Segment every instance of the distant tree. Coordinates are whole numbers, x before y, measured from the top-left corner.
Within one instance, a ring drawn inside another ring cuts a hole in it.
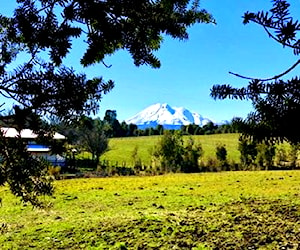
[[[140,135],[149,136],[150,134],[150,128],[145,128],[145,129],[141,131]],[[143,132],[142,133],[142,131],[143,131]]]
[[[130,130],[128,126],[124,120],[121,125],[117,118],[117,114],[116,110],[106,110],[105,115],[103,119],[105,123],[110,126],[111,129],[110,129],[106,131],[110,133],[106,134],[110,137],[122,137],[127,136],[131,132],[127,130],[129,129]]]
[[[97,165],[99,162],[100,156],[105,152],[108,150],[108,139],[105,133],[104,128],[104,122],[99,119],[95,119],[95,120],[86,117],[82,121],[82,125],[80,131],[80,137],[79,141],[85,150],[91,153],[92,154],[92,158],[95,162]]]
[[[164,129],[163,125],[159,124],[156,126],[157,135],[163,135],[164,131]]]
[[[115,120],[117,120],[117,114],[116,110],[106,110],[105,113],[103,120],[109,124],[112,125]]]
[[[117,114],[116,110],[106,110],[105,113],[105,115],[103,119],[104,123],[108,126],[106,130],[108,138],[109,137],[115,137],[116,134],[120,128],[120,125],[118,121],[117,120]]]
[[[186,125],[185,128],[185,133],[188,135],[195,135],[197,130],[199,126],[195,124],[188,124],[190,125]]]
[[[206,134],[214,134],[216,129],[217,129],[218,126],[216,125],[212,122],[209,122],[203,126],[202,129],[205,135]]]
[[[128,126],[128,130],[129,130],[128,136],[137,136],[138,134],[137,133],[138,129],[137,125],[133,124],[129,124]]]
[[[187,125],[182,125],[180,129],[181,130],[183,134],[188,135],[196,135],[211,134],[215,133],[215,127],[211,127],[210,125],[205,125],[202,127],[196,124],[189,124]]]
[[[147,135],[151,136],[157,134],[158,134],[155,128],[151,127],[149,129],[149,134]]]
[[[106,124],[106,123],[98,118],[94,119],[90,117],[85,116],[81,116],[78,121],[72,121],[71,123],[67,123],[63,121],[58,122],[53,124],[56,130],[60,132],[66,136],[67,140],[72,146],[72,148],[76,148],[78,150],[86,150],[92,154],[92,158],[97,164],[99,161],[99,157],[107,150],[108,146],[108,138],[107,134],[111,134],[111,127]]]
[[[293,70],[300,64],[299,58],[293,65],[283,72],[273,76],[264,79],[257,77],[248,77],[229,72],[236,76],[250,81],[247,87],[235,88],[229,85],[214,85],[211,91],[211,96],[216,99],[223,99],[228,98],[245,100],[247,99],[252,101],[255,111],[249,114],[246,120],[241,119],[235,120],[240,123],[239,128],[245,137],[250,138],[259,142],[264,141],[271,143],[275,141],[282,141],[286,140],[293,144],[300,143],[300,134],[298,118],[300,113],[300,93],[299,88],[300,82],[300,78],[296,76],[288,80],[282,78]],[[297,57],[300,53],[300,38],[299,40],[300,25],[299,21],[291,15],[289,10],[291,1],[279,0],[272,0],[273,6],[270,11],[261,11],[257,13],[247,12],[244,15],[244,24],[251,22],[260,25],[266,32],[269,37],[286,48],[292,49]]]
[[[120,132],[122,137],[130,136],[129,135],[129,127],[125,121],[124,121],[120,124],[121,128],[120,131],[122,132]]]
[[[75,144],[78,139],[78,134],[76,128],[73,124],[69,124],[62,121],[57,122],[59,123],[52,123],[52,126],[55,126],[56,131],[61,134],[63,134],[66,138],[67,142],[70,144]]]
[[[181,170],[181,166],[183,161],[183,155],[184,151],[183,144],[183,140],[182,136],[179,131],[174,131],[166,130],[161,138],[159,142],[155,147],[154,152],[153,150],[153,155],[158,162],[159,164],[160,169],[164,172],[176,172]]]
[[[143,130],[144,129],[136,129],[135,131],[134,129],[134,134],[131,136],[148,136],[147,131],[147,129]]]

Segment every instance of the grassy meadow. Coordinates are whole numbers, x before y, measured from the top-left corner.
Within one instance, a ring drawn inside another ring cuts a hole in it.
[[[45,198],[45,202],[51,202],[52,206],[45,210],[34,209],[30,206],[25,206],[16,198],[11,195],[7,187],[1,187],[2,206],[0,208],[0,241],[1,249],[195,249],[299,249],[300,235],[300,171],[254,171],[250,172],[231,172],[188,174],[174,174],[144,177],[123,177],[76,179],[55,181],[55,195],[51,198]]]
[[[145,136],[143,137],[136,137],[114,138],[110,139],[109,144],[109,150],[101,158],[101,160],[107,160],[114,163],[117,162],[121,165],[124,161],[128,165],[133,165],[132,154],[135,147],[137,147],[139,156],[143,164],[150,165],[151,161],[151,151],[159,141],[160,136]],[[202,135],[192,136],[195,142],[201,144],[204,151],[204,155],[203,158],[204,160],[210,157],[215,157],[215,153],[216,147],[219,143],[225,145],[228,153],[228,159],[237,162],[240,156],[238,149],[238,142],[239,134],[215,134],[213,135]],[[188,138],[188,135],[183,138]]]

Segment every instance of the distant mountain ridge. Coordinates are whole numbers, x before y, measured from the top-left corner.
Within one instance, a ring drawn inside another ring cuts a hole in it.
[[[151,127],[156,127],[157,125],[161,125],[167,129],[179,129],[183,125],[195,124],[201,126],[202,126],[212,121],[211,120],[203,117],[199,114],[195,112],[192,112],[185,108],[181,107],[172,107],[166,103],[161,104],[159,103],[150,106],[146,108],[132,117],[124,121],[128,124],[132,123],[137,125],[139,129],[143,129]]]

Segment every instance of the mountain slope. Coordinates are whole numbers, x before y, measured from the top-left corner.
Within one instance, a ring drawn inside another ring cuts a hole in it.
[[[181,107],[172,107],[165,103],[163,104],[157,103],[146,108],[134,116],[126,120],[127,125],[131,123],[138,125],[139,128],[142,129],[149,127],[155,127],[158,125],[162,125],[168,129],[176,129],[181,127],[182,125],[195,124],[202,126],[211,121],[207,118],[203,118],[200,114],[193,112]]]

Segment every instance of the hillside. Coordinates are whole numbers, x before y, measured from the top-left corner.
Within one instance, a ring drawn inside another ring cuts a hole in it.
[[[109,146],[110,150],[104,154],[101,158],[101,160],[107,160],[113,163],[118,162],[118,164],[122,164],[124,161],[128,165],[132,165],[132,154],[135,147],[139,148],[138,149],[138,154],[142,161],[146,165],[150,165],[151,160],[150,153],[152,148],[156,145],[160,138],[160,136],[148,136],[144,137],[136,137],[118,138],[114,138],[110,139]],[[204,151],[204,159],[211,157],[215,157],[215,151],[216,145],[220,143],[226,145],[229,160],[239,161],[238,142],[239,134],[216,134],[212,135],[202,135],[192,136],[196,143],[201,143]],[[188,136],[184,137],[188,139]]]

